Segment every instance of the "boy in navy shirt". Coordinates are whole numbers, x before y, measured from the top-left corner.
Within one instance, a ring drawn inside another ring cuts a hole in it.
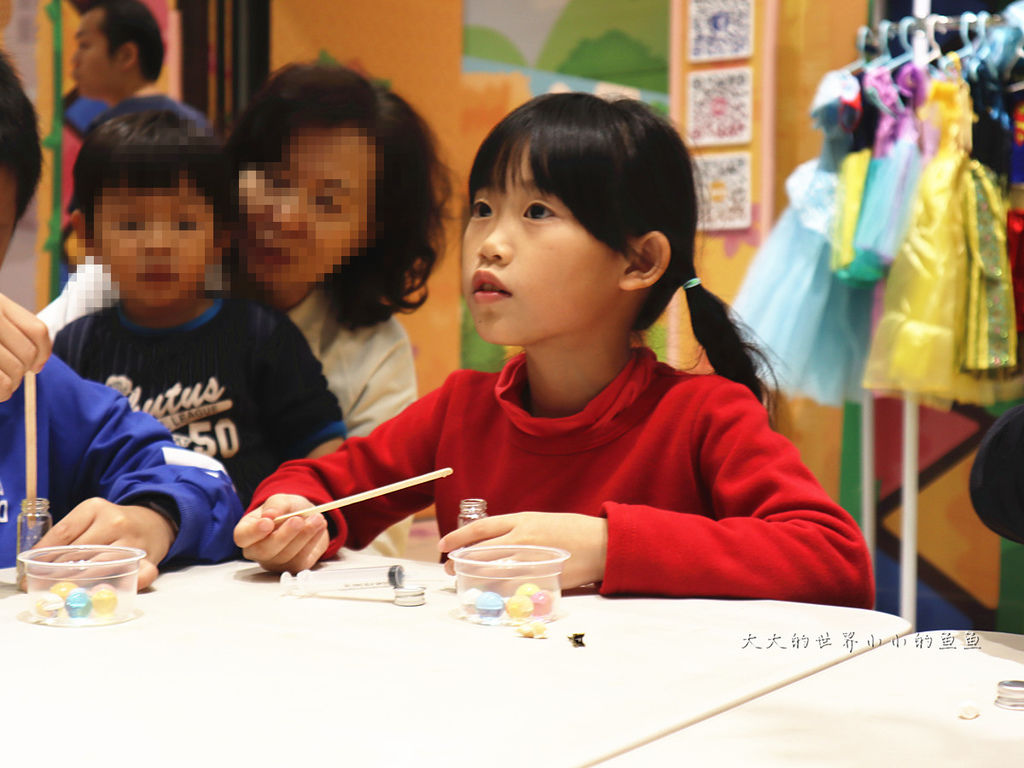
[[[25,494],[25,415],[22,377],[28,369],[37,372],[37,491],[49,501],[55,524],[38,546],[69,544],[114,544],[140,547],[148,553],[140,568],[139,589],[148,586],[157,575],[157,566],[177,562],[215,562],[237,555],[231,533],[243,510],[220,463],[175,447],[166,429],[148,415],[131,411],[127,400],[101,385],[84,381],[59,360],[50,357],[45,326],[5,297],[0,296],[0,433],[5,437],[0,447],[0,568],[15,565],[17,511]],[[35,113],[7,60],[0,53],[0,264],[6,252],[15,224],[25,210],[39,180],[41,160]]]
[[[53,350],[80,375],[111,386],[126,395],[133,410],[149,412],[171,430],[178,445],[224,462],[244,504],[258,484],[285,460],[320,455],[339,445],[345,434],[341,412],[303,335],[285,315],[251,301],[219,297],[224,252],[233,210],[231,176],[218,140],[197,135],[193,124],[168,111],[123,116],[105,123],[86,137],[73,170],[80,207],[72,221],[94,259],[106,267],[120,294],[116,305],[73,322],[57,335]]]

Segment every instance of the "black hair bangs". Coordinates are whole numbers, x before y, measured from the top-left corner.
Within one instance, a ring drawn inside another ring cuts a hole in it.
[[[236,221],[236,187],[222,145],[217,139],[197,134],[191,123],[169,112],[143,112],[115,119],[101,125],[87,137],[79,153],[73,170],[75,195],[90,232],[96,203],[105,189],[178,189],[184,178],[213,206],[215,216],[223,225]]]
[[[625,190],[618,188],[615,180],[623,178],[634,152],[623,125],[622,114],[613,104],[581,92],[577,94],[551,94],[539,97],[513,111],[494,128],[481,145],[471,170],[469,184],[470,203],[480,189],[502,189],[528,181],[540,191],[558,197],[591,234],[615,250],[625,250],[629,235],[637,234],[626,220],[626,211],[620,199]],[[532,178],[525,178],[527,170]]]
[[[100,196],[107,189],[177,190],[183,182],[190,183],[195,190],[213,206],[215,215],[219,221],[226,222],[234,219],[232,202],[234,198],[222,153],[212,153],[195,147],[175,148],[156,147],[145,152],[133,147],[127,147],[123,151],[115,148],[100,175],[98,188]]]

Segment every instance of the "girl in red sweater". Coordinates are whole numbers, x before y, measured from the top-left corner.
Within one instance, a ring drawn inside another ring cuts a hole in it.
[[[354,438],[328,457],[286,463],[257,489],[250,513],[236,526],[235,539],[245,555],[271,570],[300,570],[346,546],[359,549],[390,523],[435,503],[443,553],[475,543],[527,543],[560,546],[572,552],[563,577],[564,588],[599,581],[602,593],[785,599],[871,607],[873,586],[868,554],[856,523],[825,494],[789,442],[771,429],[752,352],[739,336],[724,305],[700,284],[693,263],[697,202],[689,154],[674,129],[641,103],[575,93],[540,96],[511,113],[484,139],[470,174],[471,218],[464,235],[463,292],[481,337],[493,343],[523,348],[497,375],[463,371],[364,438]],[[651,325],[679,289],[684,289],[694,332],[716,375],[691,375],[658,363],[651,351],[632,344],[635,334]],[[454,467],[453,476],[309,519],[293,518],[274,529],[275,516],[445,466]],[[458,501],[483,496],[491,516],[456,530]]]

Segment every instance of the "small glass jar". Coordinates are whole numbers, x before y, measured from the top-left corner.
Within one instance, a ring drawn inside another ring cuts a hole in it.
[[[21,511],[18,516],[16,525],[17,529],[16,554],[33,549],[52,526],[52,517],[49,510],[49,499],[37,498],[23,499],[21,503]],[[17,565],[17,580],[19,584],[24,576],[24,565],[18,560]]]
[[[460,528],[474,521],[487,517],[487,502],[483,499],[465,499],[460,501],[457,527]]]
[[[997,696],[995,700],[995,705],[1004,709],[1024,711],[1024,681],[1020,680],[1006,680],[998,683],[997,688]]]

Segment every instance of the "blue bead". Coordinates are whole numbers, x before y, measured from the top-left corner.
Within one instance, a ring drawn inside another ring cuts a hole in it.
[[[492,592],[483,592],[476,600],[475,607],[478,615],[482,618],[499,618],[504,611],[504,601],[502,597],[496,593]]]
[[[69,593],[65,601],[65,607],[70,618],[83,618],[88,617],[92,609],[92,601],[86,589],[76,588]]]

